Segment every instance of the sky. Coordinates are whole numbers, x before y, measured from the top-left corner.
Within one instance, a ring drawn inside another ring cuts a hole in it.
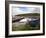
[[[38,7],[13,7],[12,10],[12,15],[24,14],[29,13],[40,13],[40,8]]]

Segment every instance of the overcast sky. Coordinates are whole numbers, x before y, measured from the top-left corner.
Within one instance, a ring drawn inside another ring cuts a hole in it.
[[[29,13],[40,13],[40,8],[38,7],[13,7],[12,10],[12,15],[24,14]]]

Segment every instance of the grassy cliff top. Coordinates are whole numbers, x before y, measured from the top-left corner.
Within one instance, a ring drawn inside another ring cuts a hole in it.
[[[20,14],[15,16],[40,16],[40,14],[38,13],[29,13],[27,14]]]

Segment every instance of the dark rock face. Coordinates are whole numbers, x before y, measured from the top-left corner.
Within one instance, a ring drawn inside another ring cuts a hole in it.
[[[18,18],[20,19],[16,19],[11,22],[15,23],[13,22],[18,22],[22,19],[25,19],[23,18]]]
[[[28,24],[33,27],[37,26],[35,25],[40,25],[40,19],[36,20],[28,21]]]

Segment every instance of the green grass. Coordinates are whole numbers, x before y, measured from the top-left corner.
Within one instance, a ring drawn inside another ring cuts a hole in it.
[[[16,27],[12,27],[12,31],[20,31],[31,30],[39,30],[40,29],[40,25],[35,26],[37,27],[32,27],[26,24],[24,25],[20,25]]]

